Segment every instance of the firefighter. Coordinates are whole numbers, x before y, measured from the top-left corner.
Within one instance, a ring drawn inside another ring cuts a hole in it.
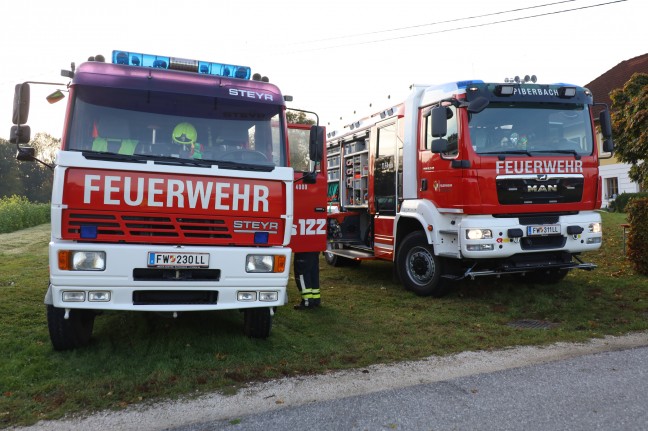
[[[300,291],[301,297],[301,302],[293,307],[297,310],[312,309],[319,307],[321,302],[319,279],[319,252],[302,252],[294,254],[294,274],[298,290]]]
[[[172,141],[176,144],[180,145],[181,152],[180,157],[184,157],[184,155],[188,155],[188,158],[202,159],[202,153],[203,149],[202,145],[197,142],[197,132],[194,126],[191,123],[183,122],[176,125],[172,133]]]

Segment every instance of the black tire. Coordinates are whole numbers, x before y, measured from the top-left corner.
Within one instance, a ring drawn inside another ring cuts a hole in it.
[[[342,263],[340,257],[331,253],[325,250],[324,254],[325,260],[327,264],[334,267],[338,267],[342,266]],[[331,246],[327,244],[327,249]]]
[[[265,339],[270,335],[272,324],[272,314],[270,308],[252,308],[244,310],[244,331],[245,335],[251,338],[256,338]]]
[[[399,277],[405,288],[420,296],[429,296],[440,297],[448,293],[449,287],[448,282],[441,279],[441,271],[442,271],[440,259],[434,255],[433,247],[427,242],[427,238],[424,232],[418,231],[408,234],[399,247],[396,258],[396,263]]]
[[[547,285],[552,284],[557,284],[565,278],[570,271],[566,269],[549,269],[547,270],[540,270],[526,273],[518,276],[518,280],[519,280],[525,283],[536,284],[543,284]]]
[[[70,309],[68,320],[64,318],[65,314],[65,309],[47,305],[47,319],[51,342],[53,346],[54,350],[60,351],[73,349],[85,346],[89,344],[96,314],[93,310]]]

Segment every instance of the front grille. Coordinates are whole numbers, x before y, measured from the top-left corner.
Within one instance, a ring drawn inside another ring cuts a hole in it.
[[[584,180],[582,176],[567,177],[557,176],[536,175],[534,176],[506,177],[496,179],[497,192],[499,203],[503,205],[565,203],[580,202],[582,199]]]
[[[218,291],[133,291],[133,305],[173,305],[216,304],[218,297]]]
[[[176,281],[180,280],[201,281],[220,281],[220,270],[216,269],[208,269],[198,268],[186,269],[135,268],[133,271],[133,277],[134,281]]]
[[[101,213],[85,210],[67,210],[63,212],[62,229],[63,237],[70,240],[114,242],[145,243],[228,244],[233,242],[231,230],[228,223],[224,218],[204,216],[169,215],[164,213],[160,215],[124,213]],[[96,230],[96,236],[89,238],[81,233],[84,227],[89,227]]]

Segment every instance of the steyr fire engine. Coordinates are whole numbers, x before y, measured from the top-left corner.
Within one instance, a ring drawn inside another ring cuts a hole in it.
[[[62,144],[56,160],[51,206],[50,283],[45,298],[51,342],[58,351],[88,344],[96,315],[105,309],[170,313],[176,317],[180,312],[235,309],[243,310],[245,334],[263,339],[269,335],[275,308],[286,303],[292,251],[324,251],[326,230],[313,228],[325,224],[326,172],[315,165],[323,157],[325,129],[319,126],[287,125],[285,100],[278,88],[259,76],[252,77],[248,67],[114,50],[111,63],[90,61],[62,74],[71,78]],[[11,140],[17,144],[19,160],[34,160],[34,149],[20,144],[28,144],[29,83],[17,84]]]
[[[329,132],[327,145],[328,153],[329,237],[326,258],[330,265],[356,264],[365,259],[394,261],[396,273],[406,288],[421,296],[446,294],[453,280],[493,275],[515,274],[522,280],[558,282],[573,268],[591,270],[596,266],[582,261],[578,254],[598,249],[602,240],[600,215],[595,211],[601,207],[601,182],[598,172],[599,151],[612,152],[609,111],[601,112],[600,123],[605,142],[599,147],[592,113],[593,97],[588,89],[566,84],[541,85],[534,82],[512,80],[503,84],[468,81],[431,86],[415,85],[406,101],[376,114],[351,123],[341,133]]]

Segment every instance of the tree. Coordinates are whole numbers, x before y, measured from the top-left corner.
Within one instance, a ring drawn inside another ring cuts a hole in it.
[[[308,172],[309,168],[309,130],[301,130],[289,129],[288,134],[288,139],[290,146],[290,156],[291,164],[296,171]],[[315,121],[307,117],[305,112],[287,110],[286,115],[288,123],[295,124],[302,124],[311,125],[315,124]]]
[[[26,197],[31,202],[48,202],[50,198],[53,178],[52,170],[37,162],[17,162],[16,157],[16,145],[0,138],[0,197],[17,195]],[[60,141],[45,133],[37,133],[29,145],[34,147],[38,158],[48,164],[53,164],[56,152],[60,145]]]
[[[288,123],[299,124],[306,124],[311,125],[316,124],[314,120],[307,117],[306,112],[286,110],[286,116]]]
[[[16,149],[15,145],[3,139],[0,139],[0,198],[5,197],[9,197],[15,195],[19,196],[24,195],[24,188],[22,178],[22,174],[19,169],[18,163],[16,160]]]
[[[648,157],[648,73],[635,73],[626,83],[623,88],[614,90],[610,95],[612,102],[612,124],[615,143],[615,150],[616,156],[619,161],[631,164],[629,172],[629,177],[644,189],[648,189],[648,163],[644,163]]]

